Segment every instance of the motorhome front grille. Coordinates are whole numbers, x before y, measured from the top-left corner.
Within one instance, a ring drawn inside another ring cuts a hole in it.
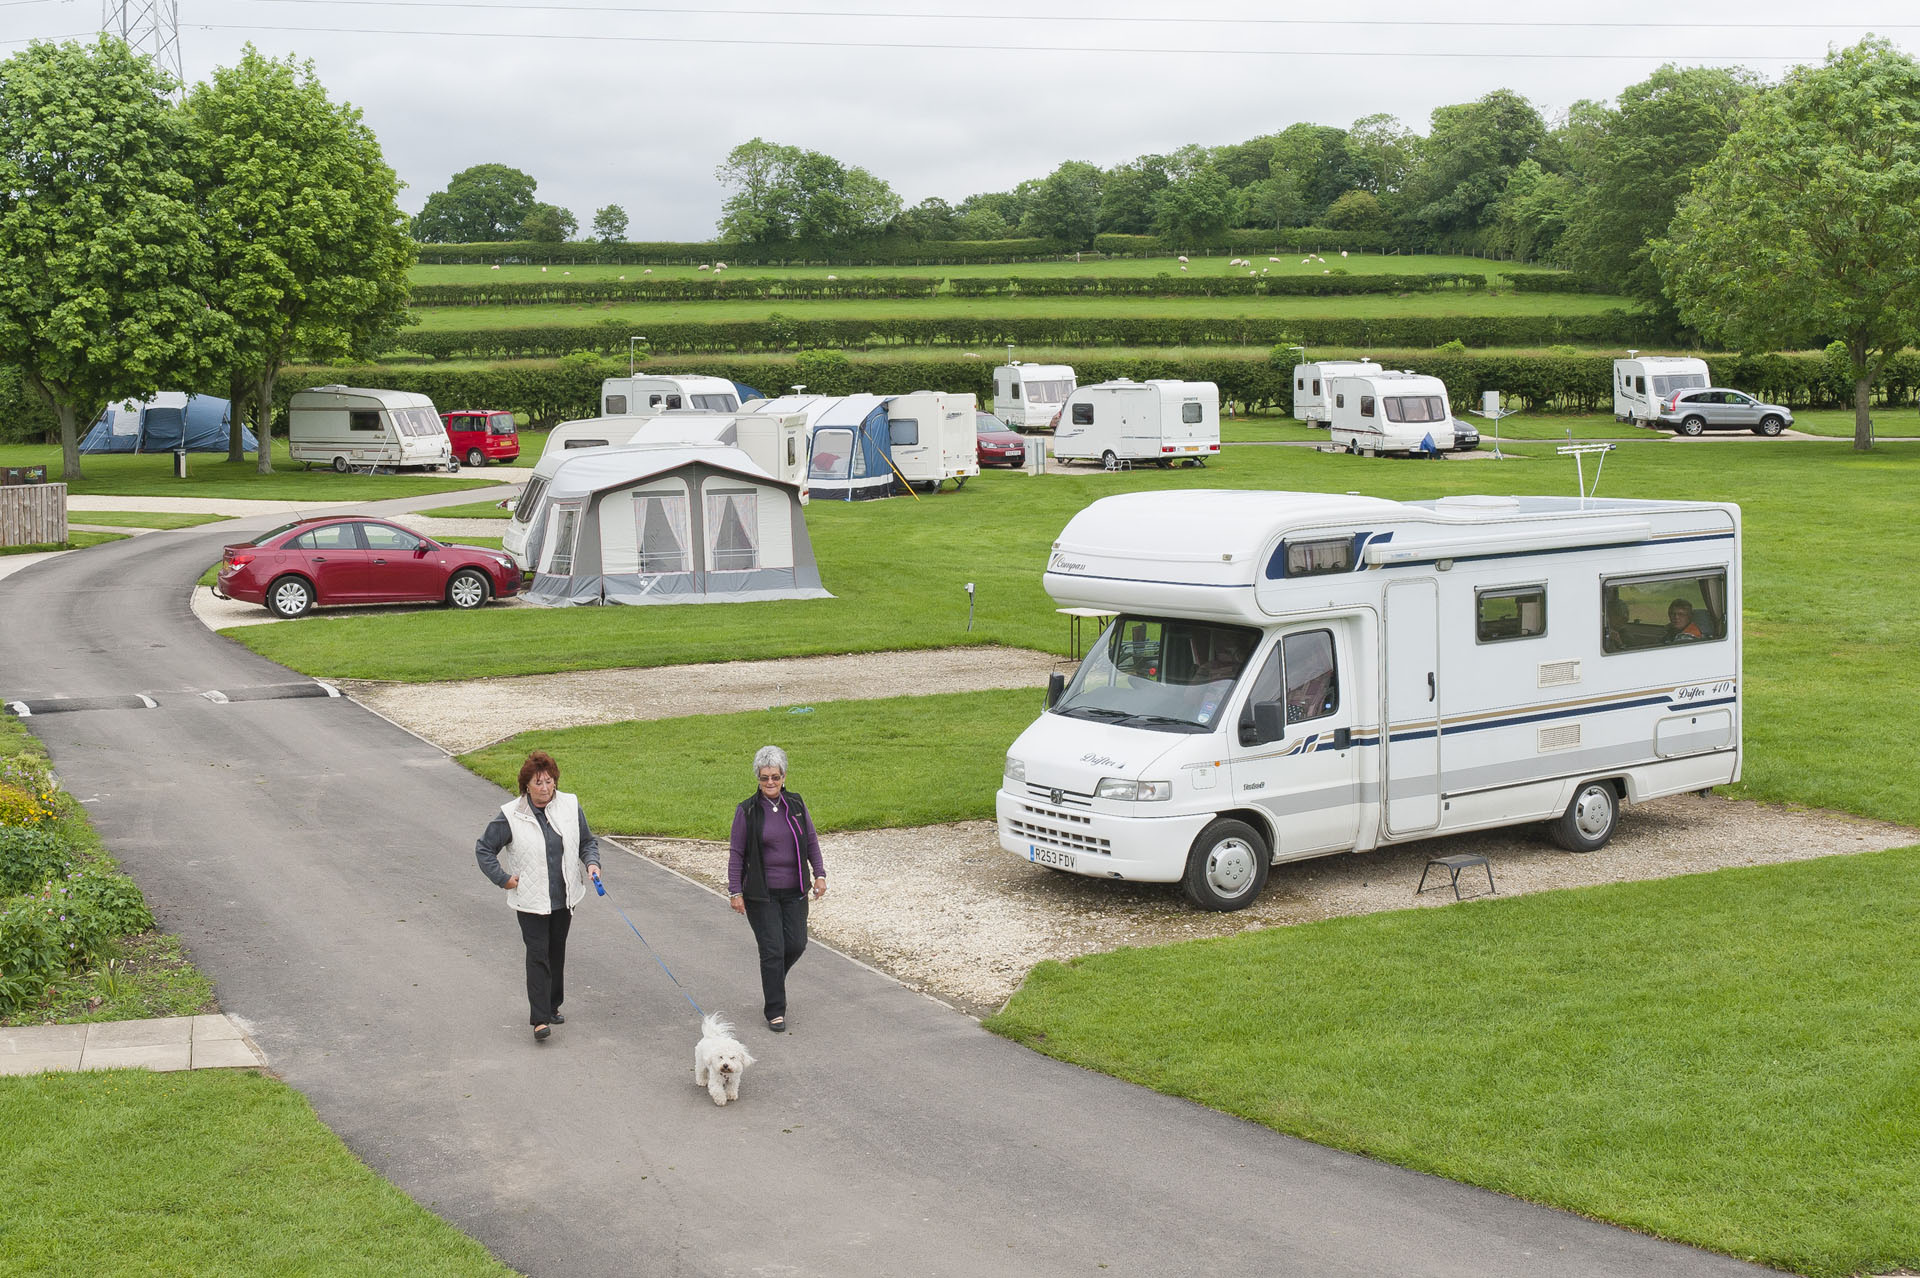
[[[1065,850],[1111,856],[1111,840],[1090,835],[1077,830],[1064,829],[1012,816],[1008,822],[1009,828],[1016,838],[1038,845]]]
[[[1538,687],[1543,688],[1580,682],[1581,675],[1581,663],[1577,660],[1540,663],[1538,667]]]
[[[1577,746],[1581,743],[1581,724],[1575,723],[1542,728],[1538,730],[1538,750],[1544,752],[1565,749]]]
[[[1029,797],[1035,801],[1056,806],[1091,807],[1092,794],[1028,783]]]

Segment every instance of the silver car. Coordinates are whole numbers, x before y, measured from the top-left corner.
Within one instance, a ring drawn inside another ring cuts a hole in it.
[[[1706,430],[1746,429],[1763,436],[1778,436],[1794,419],[1786,407],[1761,402],[1738,390],[1722,388],[1679,390],[1662,401],[1657,419],[1659,424],[1687,436],[1697,436]]]

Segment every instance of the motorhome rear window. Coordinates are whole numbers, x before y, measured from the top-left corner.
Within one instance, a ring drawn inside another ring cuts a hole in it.
[[[382,428],[379,411],[354,410],[349,412],[349,426],[352,431],[380,432]]]
[[[605,414],[611,416],[625,415],[627,411],[627,396],[623,395],[605,395],[604,406]]]
[[[1181,416],[1183,424],[1198,424],[1203,420],[1202,407],[1198,402],[1182,403]]]
[[[1090,425],[1094,423],[1094,406],[1090,403],[1083,402],[1072,404],[1071,423],[1075,425]]]
[[[910,447],[918,445],[918,423],[916,419],[894,419],[889,421],[889,435],[891,444],[896,447]]]
[[[1476,590],[1476,642],[1491,643],[1543,635],[1546,631],[1546,589],[1543,584],[1523,587]]]
[[[1338,538],[1303,542],[1289,542],[1285,544],[1285,574],[1288,578],[1349,572],[1354,568],[1354,538]]]
[[[1602,651],[1611,654],[1723,640],[1727,637],[1727,585],[1725,568],[1670,574],[1603,579],[1601,605]]]
[[[1383,404],[1385,415],[1389,421],[1399,423],[1429,423],[1447,420],[1441,396],[1395,396],[1385,398]]]

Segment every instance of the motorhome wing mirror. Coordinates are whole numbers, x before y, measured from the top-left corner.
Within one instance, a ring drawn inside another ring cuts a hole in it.
[[[1046,705],[1049,710],[1059,702],[1064,692],[1065,684],[1065,674],[1056,671],[1049,675],[1047,687]]]
[[[1283,703],[1277,701],[1256,702],[1253,707],[1255,725],[1259,741],[1263,743],[1281,740],[1285,735],[1285,715]]]
[[[519,504],[517,499],[508,499],[500,503],[501,508],[509,513],[514,513],[517,509]]]

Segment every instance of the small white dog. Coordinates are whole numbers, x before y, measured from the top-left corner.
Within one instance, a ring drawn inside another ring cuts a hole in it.
[[[754,1059],[734,1036],[732,1025],[718,1014],[707,1014],[702,1020],[702,1036],[696,1046],[694,1061],[694,1080],[697,1086],[704,1086],[717,1106],[723,1106],[730,1100],[738,1099],[741,1076]]]

